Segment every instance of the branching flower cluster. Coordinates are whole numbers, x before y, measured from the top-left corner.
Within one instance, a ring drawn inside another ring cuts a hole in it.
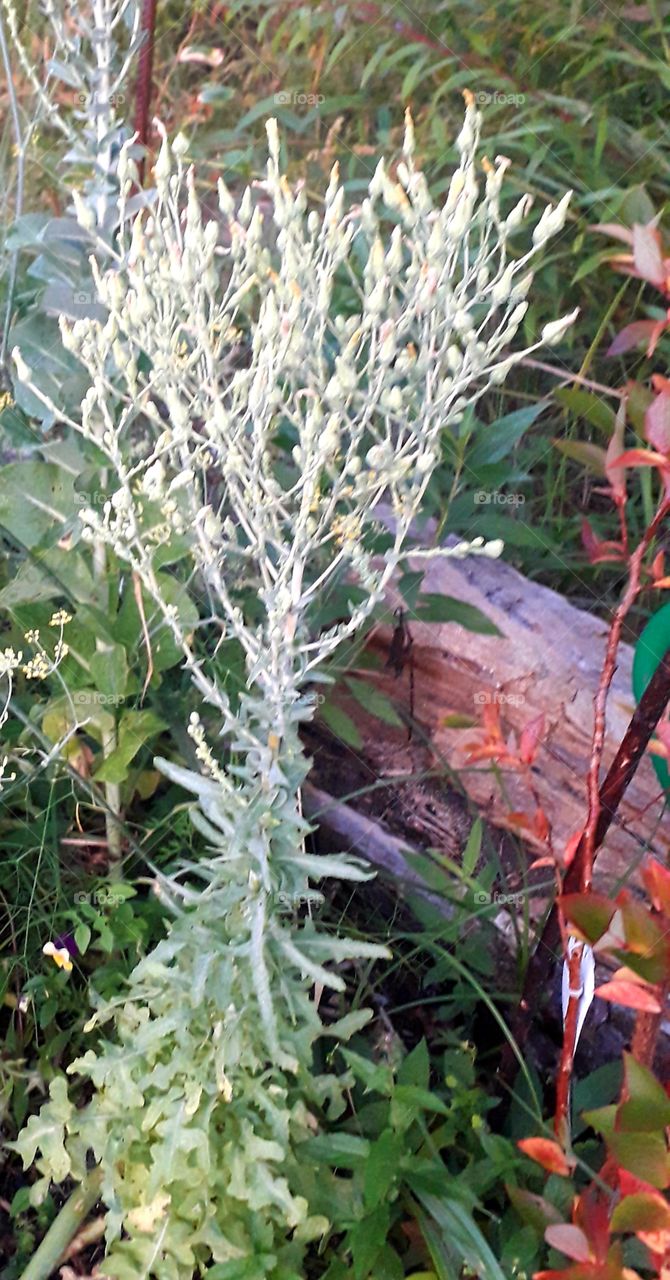
[[[435,206],[415,159],[410,117],[396,179],[380,163],[361,206],[348,209],[335,167],[321,210],[309,209],[304,187],[292,188],[281,173],[277,125],[268,122],[269,161],[261,192],[270,205],[276,248],[269,246],[253,188],[239,202],[219,184],[220,219],[204,220],[181,140],[164,141],[155,169],[157,200],[121,230],[119,261],[108,271],[92,261],[97,290],[109,318],[62,323],[63,342],[85,366],[91,383],[78,417],[65,420],[102,451],[116,488],[104,507],[80,515],[92,542],[106,544],[136,573],[176,639],[214,730],[195,714],[189,726],[201,773],[162,760],[157,766],[197,797],[192,819],[209,846],[208,856],[156,881],[175,918],[171,932],[131,975],[127,996],[97,1010],[91,1024],[111,1026],[110,1039],[69,1068],[93,1081],[94,1094],[83,1110],[75,1110],[59,1080],[41,1117],[30,1121],[18,1144],[27,1163],[40,1151],[38,1197],[52,1178],[84,1178],[90,1150],[102,1169],[102,1194],[109,1211],[107,1275],[189,1280],[200,1265],[247,1260],[259,1276],[299,1275],[305,1244],[328,1230],[328,1218],[310,1206],[315,1181],[309,1139],[342,1113],[347,1078],[315,1069],[315,1043],[324,1035],[344,1039],[367,1020],[364,1012],[324,1030],[311,993],[314,985],[345,989],[332,964],[346,958],[382,955],[380,948],[330,935],[286,912],[285,904],[319,898],[308,883],[330,876],[361,880],[369,873],[356,859],[307,853],[299,790],[308,768],[297,730],[314,708],[308,688],[337,647],[366,623],[398,565],[438,458],[441,433],[525,354],[562,337],[573,316],[549,324],[528,350],[509,351],[526,312],[533,256],[563,224],[568,197],[543,213],[527,253],[514,257],[508,243],[530,211],[527,196],[505,217],[499,203],[506,160],[486,165],[481,188],[476,165],[480,118],[470,98],[458,144],[460,161],[443,206]],[[177,548],[202,587],[214,647],[224,638],[240,645],[246,662],[246,691],[234,707],[166,592],[166,548]],[[322,631],[314,626],[315,606],[333,585],[356,583],[347,618]],[[119,157],[121,229],[135,176],[128,142]],[[453,554],[499,554],[500,546],[477,541],[455,546]],[[394,528],[384,540],[377,514],[382,499],[393,509]],[[19,376],[40,396],[20,352],[14,353]]]

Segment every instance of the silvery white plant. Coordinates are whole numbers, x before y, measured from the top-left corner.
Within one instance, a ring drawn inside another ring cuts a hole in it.
[[[124,105],[126,84],[140,41],[140,7],[136,0],[73,0],[65,6],[58,0],[41,0],[41,8],[53,53],[45,65],[45,74],[41,76],[24,47],[21,37],[21,15],[14,0],[0,0],[21,71],[33,90],[38,120],[45,121],[64,137],[68,145],[65,161],[90,172],[83,191],[75,196],[77,212],[86,230],[104,235],[110,231],[110,218],[118,208],[116,196],[116,167],[119,148],[127,134]],[[53,100],[52,87],[58,80],[73,93],[72,113],[64,113]]]
[[[528,350],[510,350],[525,313],[535,254],[564,221],[568,197],[542,214],[527,252],[514,258],[508,244],[530,211],[528,196],[504,216],[499,199],[506,160],[486,165],[481,186],[476,165],[480,120],[469,94],[456,169],[444,204],[436,206],[415,160],[410,117],[396,180],[380,163],[360,208],[347,208],[335,166],[321,210],[309,209],[304,187],[292,188],[281,173],[277,124],[268,122],[269,160],[263,191],[271,206],[277,251],[269,250],[251,189],[240,204],[219,184],[220,220],[204,221],[192,172],[183,172],[183,139],[164,140],[155,168],[157,206],[135,218],[112,269],[92,268],[108,320],[62,323],[63,342],[84,364],[91,382],[79,416],[65,419],[103,452],[116,489],[104,509],[81,514],[88,538],[108,545],[137,575],[179,645],[214,732],[194,713],[189,726],[200,772],[160,759],[157,767],[196,796],[192,819],[209,847],[208,856],[156,881],[175,918],[169,934],[133,971],[126,994],[97,1010],[89,1025],[109,1026],[110,1038],[69,1068],[93,1083],[92,1100],[78,1111],[58,1079],[39,1118],[32,1118],[16,1145],[28,1164],[38,1155],[37,1198],[53,1178],[85,1180],[88,1154],[93,1151],[108,1211],[106,1275],[185,1280],[213,1260],[234,1274],[298,1280],[307,1243],[328,1232],[328,1218],[310,1208],[316,1175],[309,1138],[341,1114],[346,1081],[314,1066],[324,1032],[313,990],[344,988],[337,961],[383,954],[379,948],[333,936],[284,912],[285,902],[320,900],[310,883],[330,876],[361,881],[367,871],[356,859],[307,853],[299,790],[309,767],[297,731],[313,711],[308,689],[334,651],[367,622],[406,550],[408,532],[438,461],[440,435],[528,352],[562,337],[573,317],[551,322]],[[202,588],[204,624],[194,635],[171,602],[165,565],[179,556]],[[209,661],[221,640],[236,641],[245,655],[247,689],[234,707]],[[316,604],[336,582],[355,582],[348,617],[323,631],[313,626]],[[133,177],[127,146],[120,155],[120,228]],[[382,546],[376,515],[383,498],[394,512],[393,533]],[[344,1039],[367,1019],[356,1013],[324,1033]],[[498,554],[501,547],[478,540],[453,552]],[[17,375],[31,384],[31,371],[16,351]]]

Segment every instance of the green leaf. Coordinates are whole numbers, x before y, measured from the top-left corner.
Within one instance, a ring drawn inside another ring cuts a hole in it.
[[[624,1053],[624,1062],[626,1089],[626,1100],[620,1105],[618,1113],[618,1128],[624,1131],[648,1132],[663,1131],[670,1125],[670,1099],[662,1086],[653,1073],[641,1064],[629,1053]]]
[[[73,477],[55,464],[36,461],[10,463],[0,470],[0,525],[25,548],[33,549],[47,536],[52,545],[56,543],[74,517],[75,507]]]
[[[324,1034],[343,1040],[347,1040],[366,1026],[374,1016],[373,1010],[369,1009],[353,1010],[335,1022],[326,1026],[324,1030]]]
[[[600,397],[582,388],[560,388],[554,392],[555,399],[576,416],[585,420],[602,431],[608,436],[612,434],[615,422],[615,411]]]
[[[166,670],[183,660],[184,655],[164,621],[162,614],[149,595],[142,589],[143,610],[150,639],[154,672],[160,672]],[[141,650],[145,664],[148,658],[145,650],[144,631],[133,589],[129,588],[125,593],[121,608],[113,626],[113,638],[131,654]],[[199,612],[184,585],[167,572],[156,572],[156,579],[161,596],[166,603],[175,607],[183,632],[187,633],[198,624]]]
[[[419,596],[415,615],[418,620],[424,622],[454,622],[471,631],[491,635],[502,635],[499,629],[476,607],[452,597],[434,593],[425,593]]]
[[[114,700],[121,701],[126,694],[129,674],[125,648],[119,644],[107,644],[102,642],[103,647],[91,657],[89,663],[91,676],[95,682],[98,692]]]
[[[320,716],[334,735],[341,740],[344,744],[357,750],[361,748],[363,744],[361,736],[355,723],[349,715],[329,699],[320,707]]]
[[[462,869],[465,876],[470,878],[474,873],[475,869],[480,856],[483,831],[483,827],[481,818],[476,818],[471,827],[466,845],[462,855]]]
[[[410,1085],[417,1086],[424,1090],[428,1089],[430,1073],[430,1062],[426,1041],[424,1037],[416,1046],[403,1060],[399,1069],[397,1078],[400,1085]]]
[[[86,924],[82,923],[77,926],[74,933],[74,940],[80,954],[84,955],[90,942],[91,936],[91,929]]]
[[[301,1147],[309,1158],[333,1167],[355,1169],[366,1162],[369,1156],[370,1144],[368,1140],[353,1134],[342,1132],[336,1132],[329,1134],[322,1134],[310,1139]]]
[[[490,465],[498,462],[508,455],[528,429],[548,406],[548,400],[542,400],[534,404],[506,415],[490,425],[479,424],[476,433],[476,444],[467,453],[467,468],[477,471],[480,467]]]
[[[105,758],[94,774],[96,781],[115,783],[122,783],[128,775],[128,766],[145,744],[160,733],[167,727],[165,722],[153,712],[149,710],[140,711],[128,710],[123,713],[119,726],[117,747]]]
[[[597,942],[606,931],[616,910],[615,903],[600,893],[576,893],[561,896],[560,904],[568,920],[573,923],[591,944]]]
[[[355,1280],[366,1280],[386,1240],[390,1223],[390,1210],[388,1205],[381,1205],[360,1221],[348,1234],[347,1240],[352,1252]]]
[[[51,317],[33,312],[11,328],[10,348],[17,346],[32,373],[34,383],[56,406],[66,411],[78,407],[88,387],[88,376],[79,362],[63,347],[57,322]],[[56,415],[23,383],[16,380],[14,388],[16,404],[45,427],[52,426]],[[54,268],[49,267],[48,276]]]
[[[553,444],[561,453],[584,466],[589,470],[601,476],[606,478],[606,461],[607,455],[604,449],[591,443],[578,441],[554,439]]]
[[[665,1134],[651,1133],[629,1133],[614,1131],[607,1138],[608,1146],[618,1163],[635,1176],[659,1189],[666,1189],[670,1181],[670,1167]]]
[[[615,1207],[611,1221],[611,1231],[642,1232],[670,1231],[670,1206],[661,1198],[646,1192],[627,1194]]]
[[[353,695],[362,707],[370,714],[381,720],[385,723],[395,727],[402,727],[403,722],[398,715],[389,699],[370,683],[346,676],[345,682]]]
[[[420,1224],[434,1259],[441,1256],[456,1266],[455,1270],[447,1273],[455,1277],[462,1274],[463,1263],[481,1280],[506,1280],[505,1275],[475,1220],[470,1208],[457,1199],[446,1194],[438,1197],[417,1188],[416,1192],[428,1216],[421,1215]]]
[[[385,1130],[376,1142],[371,1144],[364,1175],[364,1196],[366,1208],[371,1209],[375,1208],[384,1200],[398,1173],[400,1161],[403,1153],[403,1142],[399,1135],[389,1130]]]
[[[43,1107],[39,1115],[32,1115],[16,1141],[6,1145],[20,1155],[26,1169],[33,1165],[39,1151],[53,1180],[60,1183],[70,1174],[71,1162],[64,1145],[65,1125],[70,1119],[73,1108],[68,1098],[66,1082],[62,1076],[56,1076],[49,1087],[51,1103]]]

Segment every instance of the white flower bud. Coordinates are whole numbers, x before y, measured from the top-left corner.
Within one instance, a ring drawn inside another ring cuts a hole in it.
[[[536,247],[542,245],[562,228],[565,222],[569,203],[573,192],[569,190],[563,197],[555,208],[550,205],[546,207],[533,233],[533,243]]]
[[[555,345],[560,341],[567,331],[574,323],[579,313],[580,308],[575,308],[574,311],[559,319],[545,325],[542,330],[540,337],[540,342],[544,345]]]

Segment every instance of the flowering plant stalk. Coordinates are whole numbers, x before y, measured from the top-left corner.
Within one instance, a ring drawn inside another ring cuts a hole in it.
[[[314,709],[309,690],[329,655],[368,620],[405,552],[406,538],[438,459],[440,433],[530,350],[561,337],[573,317],[549,323],[529,350],[509,353],[527,307],[531,258],[564,222],[568,197],[542,214],[528,252],[513,259],[508,243],[530,210],[527,196],[504,218],[499,202],[506,160],[486,165],[483,191],[475,167],[480,119],[470,94],[458,146],[460,160],[443,207],[435,207],[415,159],[410,117],[396,182],[380,162],[361,207],[347,210],[335,166],[321,212],[308,209],[304,188],[292,189],[280,170],[277,125],[268,122],[269,160],[263,189],[272,209],[277,254],[265,245],[260,211],[248,189],[239,206],[220,182],[220,220],[204,221],[191,172],[183,172],[184,140],[164,141],[155,167],[157,205],[126,223],[125,205],[137,177],[128,142],[120,152],[119,258],[108,271],[92,261],[98,296],[109,318],[62,323],[63,342],[84,364],[91,382],[79,415],[64,420],[101,451],[117,488],[102,509],[81,512],[86,537],[109,546],[128,565],[173,633],[204,709],[189,722],[200,772],[161,759],[156,766],[194,795],[193,822],[210,849],[206,857],[156,881],[175,918],[168,936],[133,970],[127,992],[97,1009],[88,1026],[107,1026],[110,1036],[68,1068],[94,1085],[90,1102],[76,1110],[61,1077],[52,1082],[51,1100],[15,1144],[28,1165],[39,1153],[35,1199],[45,1194],[51,1179],[84,1179],[90,1152],[102,1170],[101,1195],[108,1209],[106,1275],[185,1280],[214,1261],[223,1275],[299,1278],[306,1245],[329,1231],[329,1219],[310,1208],[317,1168],[309,1139],[343,1112],[347,1078],[315,1069],[315,1047],[322,1036],[345,1039],[371,1016],[365,1010],[324,1028],[311,990],[315,985],[344,990],[338,960],[385,955],[382,948],[330,935],[284,905],[321,899],[309,882],[329,877],[363,881],[370,873],[355,858],[315,856],[306,850],[299,791],[308,769],[298,730]],[[204,616],[196,637],[179,620],[167,567],[179,557],[201,587]],[[222,640],[237,642],[245,656],[247,689],[233,706],[209,659]],[[313,622],[317,600],[336,583],[353,580],[360,586],[344,620],[320,632]],[[384,543],[374,512],[382,498],[391,504],[396,526]],[[357,297],[355,314],[340,314],[337,291],[343,281]],[[18,350],[17,373],[47,403]],[[472,553],[498,554],[501,546],[478,540]]]

